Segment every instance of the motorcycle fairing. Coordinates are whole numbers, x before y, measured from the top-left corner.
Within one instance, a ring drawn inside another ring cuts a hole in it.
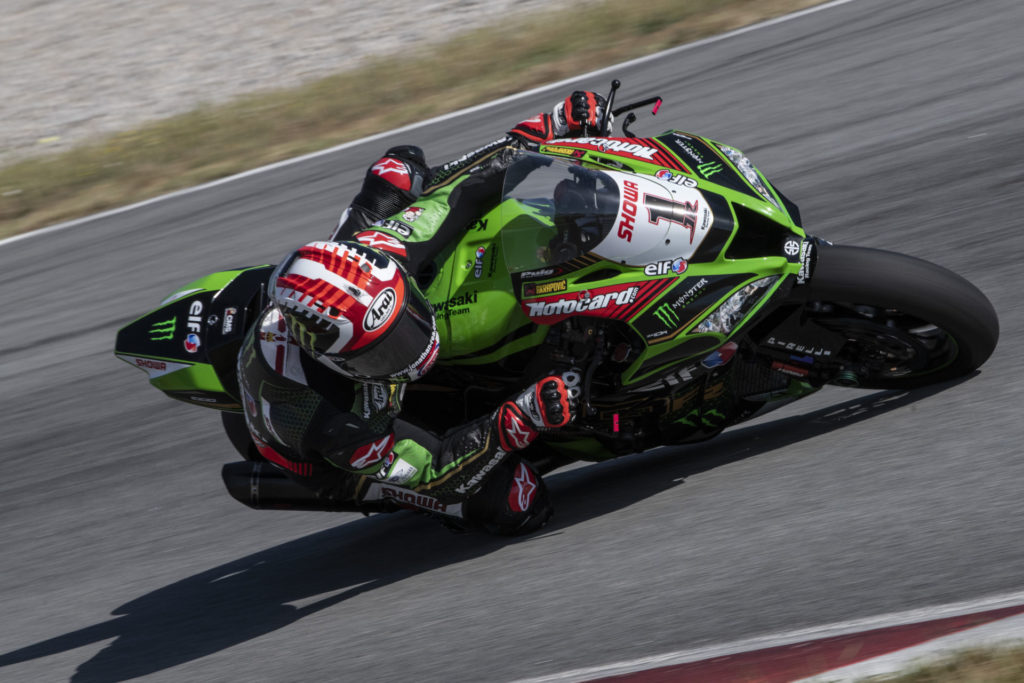
[[[159,307],[120,329],[115,344],[115,356],[148,373],[151,384],[173,398],[195,405],[234,412],[242,411],[237,382],[236,357],[246,331],[261,307],[260,293],[274,266],[258,266],[218,272],[189,283],[164,300]]]

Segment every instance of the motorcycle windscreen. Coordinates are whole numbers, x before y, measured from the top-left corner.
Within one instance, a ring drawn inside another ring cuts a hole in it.
[[[620,195],[617,183],[608,173],[584,167],[575,163],[521,150],[506,172],[499,217],[503,226],[501,234],[503,253],[509,273],[532,271],[565,263],[591,251],[608,235],[614,225],[618,211]]]

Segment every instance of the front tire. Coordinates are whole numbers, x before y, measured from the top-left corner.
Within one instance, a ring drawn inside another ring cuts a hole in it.
[[[814,322],[848,338],[841,355],[846,366],[836,383],[875,389],[908,389],[960,377],[980,367],[994,351],[999,335],[998,317],[987,297],[964,278],[938,265],[906,255],[874,249],[819,243],[813,277],[806,288],[798,288],[807,299],[805,308]]]

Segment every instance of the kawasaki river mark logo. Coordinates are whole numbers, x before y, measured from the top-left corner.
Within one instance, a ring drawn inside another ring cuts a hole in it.
[[[172,340],[174,336],[176,325],[176,317],[170,319],[152,324],[148,332],[150,341],[157,341]]]

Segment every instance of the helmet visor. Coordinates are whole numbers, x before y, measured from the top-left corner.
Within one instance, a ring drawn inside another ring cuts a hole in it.
[[[413,286],[407,290],[409,295],[404,309],[391,325],[389,330],[368,347],[342,356],[330,353],[320,354],[321,361],[329,364],[343,374],[353,379],[408,381],[416,380],[429,370],[437,356],[439,348],[437,332],[432,307],[422,294]]]

